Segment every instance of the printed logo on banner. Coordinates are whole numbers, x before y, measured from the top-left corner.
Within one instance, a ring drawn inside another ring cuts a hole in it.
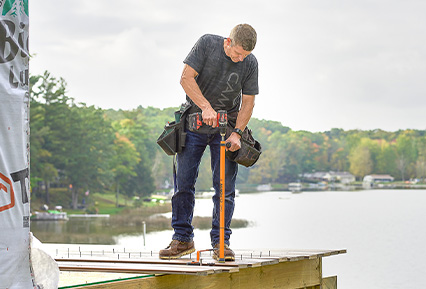
[[[18,13],[22,14],[21,15],[25,13],[28,17],[28,0],[6,0],[3,7],[2,11],[2,15],[4,16],[8,15],[9,16],[17,16]],[[0,5],[2,1],[0,0]]]
[[[29,59],[28,44],[28,29],[25,23],[20,21],[19,24],[11,20],[0,20],[0,64],[8,63],[14,60],[17,55],[19,55],[25,59]],[[28,0],[0,0],[0,8],[3,16],[14,18],[17,17],[22,18],[18,16],[28,17]],[[11,88],[16,88],[20,85],[25,88],[28,87],[29,74],[28,69],[28,65],[22,70],[11,65],[9,68],[9,83]]]
[[[0,174],[0,212],[5,211],[14,207],[15,203],[15,197],[13,189],[13,184],[11,180],[1,173]]]
[[[5,176],[4,174],[0,173],[0,212],[13,208],[15,204],[15,194],[13,188],[13,182],[19,182],[21,187],[21,193],[22,203],[24,204],[29,202],[26,184],[25,185],[25,180],[29,178],[29,169],[28,168],[11,174],[12,180]],[[24,227],[25,225],[25,219],[24,221]]]

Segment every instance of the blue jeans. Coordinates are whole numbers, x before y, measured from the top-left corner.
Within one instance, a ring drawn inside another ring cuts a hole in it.
[[[194,236],[192,223],[195,200],[195,185],[198,174],[201,159],[207,145],[210,145],[211,161],[211,166],[213,178],[213,186],[215,190],[215,194],[212,198],[214,205],[212,219],[212,228],[210,233],[212,246],[219,244],[220,212],[220,144],[221,138],[220,134],[207,135],[187,131],[186,141],[186,145],[182,152],[177,155],[177,162],[174,188],[175,192],[172,198],[172,226],[174,230],[174,234],[172,239],[187,242],[191,241]],[[235,184],[238,168],[238,164],[225,158],[225,242],[228,246],[231,233],[230,225],[234,210]]]

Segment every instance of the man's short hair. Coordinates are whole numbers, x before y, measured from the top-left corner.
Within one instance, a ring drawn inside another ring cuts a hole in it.
[[[240,45],[246,51],[252,51],[255,47],[257,39],[257,34],[253,27],[248,24],[239,24],[232,29],[229,38],[230,38],[232,42],[231,43],[232,46],[236,45]]]

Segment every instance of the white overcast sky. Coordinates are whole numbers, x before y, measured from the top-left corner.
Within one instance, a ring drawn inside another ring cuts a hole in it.
[[[103,108],[132,109],[140,105],[161,108],[180,105],[185,100],[185,94],[179,83],[185,57],[200,36],[207,33],[217,34],[226,37],[236,24],[249,22],[258,32],[258,43],[253,53],[258,58],[260,93],[257,97],[253,117],[278,121],[294,130],[325,131],[334,128],[371,130],[378,128],[390,131],[409,128],[426,130],[426,0],[276,0],[262,1],[218,0],[214,1],[190,0],[122,0],[118,1],[106,0],[37,0],[29,2],[30,26],[30,51],[34,56],[30,63],[30,74],[36,75],[48,70],[56,77],[62,77],[68,82],[68,95],[81,102]]]

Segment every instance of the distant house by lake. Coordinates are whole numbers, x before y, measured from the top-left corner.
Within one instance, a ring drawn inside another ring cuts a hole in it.
[[[363,179],[363,182],[368,183],[372,183],[389,182],[393,182],[394,180],[394,179],[391,175],[385,174],[374,174],[370,175],[366,175]]]
[[[355,176],[348,172],[338,172],[331,171],[327,172],[321,172],[307,173],[303,174],[303,178],[310,181],[314,181],[321,182],[321,181],[330,183],[333,182],[338,182],[343,184],[347,184],[355,182]]]

